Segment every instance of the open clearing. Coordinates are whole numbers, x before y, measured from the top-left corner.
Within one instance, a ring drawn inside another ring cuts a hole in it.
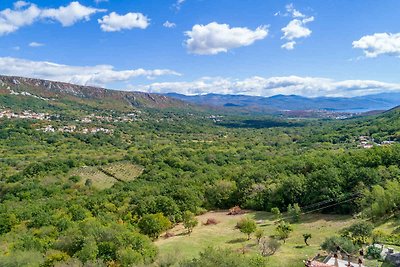
[[[247,253],[259,253],[259,248],[254,237],[248,241],[245,234],[234,228],[236,224],[242,217],[247,216],[257,221],[263,220],[259,227],[264,230],[266,236],[274,235],[276,225],[271,213],[263,212],[251,212],[241,215],[227,215],[227,211],[219,211],[217,212],[209,212],[202,215],[198,216],[199,224],[190,236],[185,234],[186,232],[181,223],[170,231],[176,236],[166,239],[161,237],[156,243],[160,250],[160,257],[167,257],[173,255],[181,259],[189,259],[197,256],[199,252],[210,246],[222,248],[228,248],[239,251],[245,246]],[[293,225],[294,230],[286,241],[274,255],[269,257],[270,266],[304,266],[302,260],[314,256],[319,253],[323,254],[324,252],[320,250],[320,244],[328,237],[334,235],[341,229],[350,225],[356,221],[350,216],[318,214],[309,214],[302,217],[301,222]],[[310,246],[305,246],[303,239],[303,233],[311,233],[312,237],[309,241]],[[219,223],[216,225],[211,225],[207,226],[202,224],[209,218],[215,218]]]
[[[75,175],[81,177],[79,184],[84,185],[89,178],[92,182],[92,186],[100,190],[109,188],[113,186],[117,181],[121,181],[126,182],[134,179],[140,175],[143,171],[143,168],[128,162],[117,162],[102,166],[87,166],[76,169],[71,172],[70,177]]]

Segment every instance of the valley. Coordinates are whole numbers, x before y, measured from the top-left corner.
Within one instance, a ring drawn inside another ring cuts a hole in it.
[[[98,97],[94,92],[83,95],[63,91],[63,96],[47,96],[48,100],[32,97],[33,93],[18,95],[6,93],[0,95],[3,116],[0,120],[0,248],[0,262],[24,264],[33,262],[33,266],[95,265],[100,266],[189,266],[196,263],[207,266],[208,257],[233,259],[240,266],[284,266],[301,266],[304,261],[320,254],[316,259],[321,261],[332,252],[332,246],[322,245],[330,240],[339,240],[354,256],[361,247],[366,251],[373,242],[397,249],[400,244],[398,212],[399,202],[395,192],[400,187],[399,174],[400,111],[396,108],[380,114],[343,119],[289,118],[267,114],[247,114],[217,111],[178,102],[176,107],[133,105],[118,109],[107,96]],[[277,246],[273,253],[264,254],[253,232],[249,240],[235,226],[243,217],[256,224],[256,230],[262,230],[266,246]],[[360,242],[345,229],[359,224],[366,224],[369,232]],[[49,87],[41,89],[43,83],[39,81],[34,94],[43,97],[53,93]],[[287,238],[278,237],[276,228],[282,224],[292,229]],[[226,209],[237,206],[249,212],[239,215],[227,215]],[[183,226],[188,217],[196,224],[189,236]],[[382,265],[382,258],[370,258],[365,261],[366,266]],[[309,245],[304,245],[303,234],[312,234]],[[20,86],[21,82],[13,90],[30,91],[30,87]],[[203,225],[210,218],[216,224]],[[166,98],[165,103],[176,103]]]

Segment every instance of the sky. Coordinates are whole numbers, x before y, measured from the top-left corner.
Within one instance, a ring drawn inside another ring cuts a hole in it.
[[[117,89],[161,93],[174,92],[191,95],[212,93],[269,96],[280,94],[293,94],[311,97],[324,96],[342,96],[347,97],[387,92],[400,92],[400,0],[310,0],[306,1],[240,0],[43,0],[22,1],[0,0],[0,74],[30,77]]]

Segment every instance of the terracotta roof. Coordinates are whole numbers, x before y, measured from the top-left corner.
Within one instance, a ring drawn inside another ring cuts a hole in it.
[[[308,265],[305,266],[310,267],[336,267],[332,265],[331,265],[316,261],[312,261],[306,264]]]

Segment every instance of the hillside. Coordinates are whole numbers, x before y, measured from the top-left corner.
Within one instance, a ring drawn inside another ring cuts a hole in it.
[[[138,92],[133,92],[113,90],[89,86],[84,86],[67,83],[29,78],[10,76],[0,76],[0,106],[7,106],[7,100],[14,98],[24,98],[26,102],[34,101],[39,102],[45,102],[49,105],[53,105],[59,107],[68,102],[73,102],[71,103],[100,109],[128,111],[132,109],[143,108],[182,108],[190,106],[183,101],[174,99],[161,95]]]

